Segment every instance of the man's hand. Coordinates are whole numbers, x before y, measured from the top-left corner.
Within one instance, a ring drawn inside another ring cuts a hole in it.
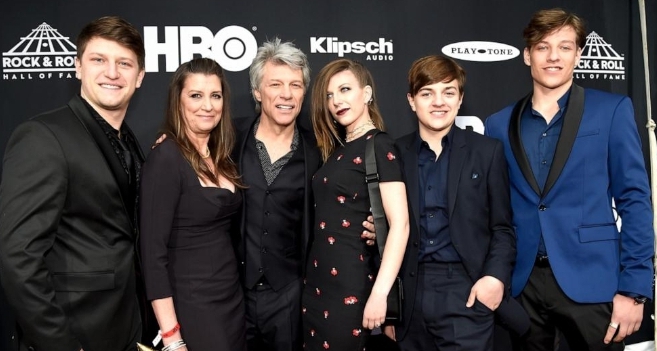
[[[644,304],[636,304],[633,298],[618,294],[616,294],[613,299],[612,306],[612,313],[610,323],[607,329],[607,332],[604,338],[604,343],[609,344],[613,338],[613,342],[620,342],[627,336],[639,330],[642,321]],[[613,337],[615,333],[617,337]]]
[[[371,215],[367,217],[367,221],[362,222],[362,226],[366,229],[361,233],[361,238],[365,240],[367,245],[371,246],[375,245],[376,233],[373,216],[371,216]]]
[[[472,288],[470,294],[466,303],[466,307],[470,308],[474,305],[475,299],[479,301],[492,311],[495,311],[499,306],[502,300],[504,292],[504,284],[497,278],[490,276],[484,276],[475,283]]]
[[[151,149],[153,149],[163,142],[166,138],[166,134],[162,134],[155,142],[155,144],[151,146]]]

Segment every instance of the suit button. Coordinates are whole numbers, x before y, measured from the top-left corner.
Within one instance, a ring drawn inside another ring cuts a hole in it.
[[[261,253],[266,254],[267,252],[266,248],[264,247],[262,248],[261,249]]]
[[[415,276],[415,272],[410,272],[409,275],[410,277],[414,277]]]
[[[263,233],[264,235],[268,235],[268,231],[266,230],[264,230]]]
[[[540,204],[538,209],[540,210],[538,211],[545,211],[547,208],[547,206],[543,204]]]
[[[418,245],[419,245],[417,241],[414,241],[413,244],[414,247],[418,247]]]
[[[258,270],[259,273],[262,273],[264,271],[263,267],[260,267]]]
[[[265,216],[269,216],[270,212],[268,211],[266,211],[264,212]]]
[[[266,195],[270,195],[271,194],[269,190],[268,189],[265,193]]]

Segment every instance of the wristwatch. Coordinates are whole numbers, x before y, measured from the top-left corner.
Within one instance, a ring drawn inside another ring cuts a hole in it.
[[[635,305],[644,304],[647,302],[648,298],[644,296],[638,296],[634,297],[634,303]]]
[[[635,293],[624,292],[620,292],[620,290],[618,293],[627,297],[633,298],[634,300],[634,304],[637,305],[644,304],[648,301],[648,297],[643,296]]]

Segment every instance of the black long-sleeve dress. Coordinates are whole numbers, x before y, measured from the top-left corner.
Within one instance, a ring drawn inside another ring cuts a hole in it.
[[[182,336],[190,351],[223,350],[229,351],[245,350],[245,320],[242,288],[239,282],[237,263],[229,233],[231,222],[238,213],[242,202],[241,194],[226,189],[211,187],[203,187],[193,169],[181,153],[175,142],[167,140],[151,151],[142,169],[140,205],[140,242],[147,297],[149,300],[172,297]]]

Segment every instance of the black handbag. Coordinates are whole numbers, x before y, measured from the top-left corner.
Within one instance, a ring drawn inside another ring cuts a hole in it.
[[[376,231],[376,240],[380,257],[382,259],[388,232],[388,224],[383,207],[379,185],[379,178],[375,155],[374,138],[380,132],[375,132],[370,139],[367,140],[366,147],[365,161],[366,165],[366,175],[365,180],[367,184],[370,201],[371,210]],[[402,322],[403,289],[402,278],[397,277],[387,296],[387,304],[386,321]]]

